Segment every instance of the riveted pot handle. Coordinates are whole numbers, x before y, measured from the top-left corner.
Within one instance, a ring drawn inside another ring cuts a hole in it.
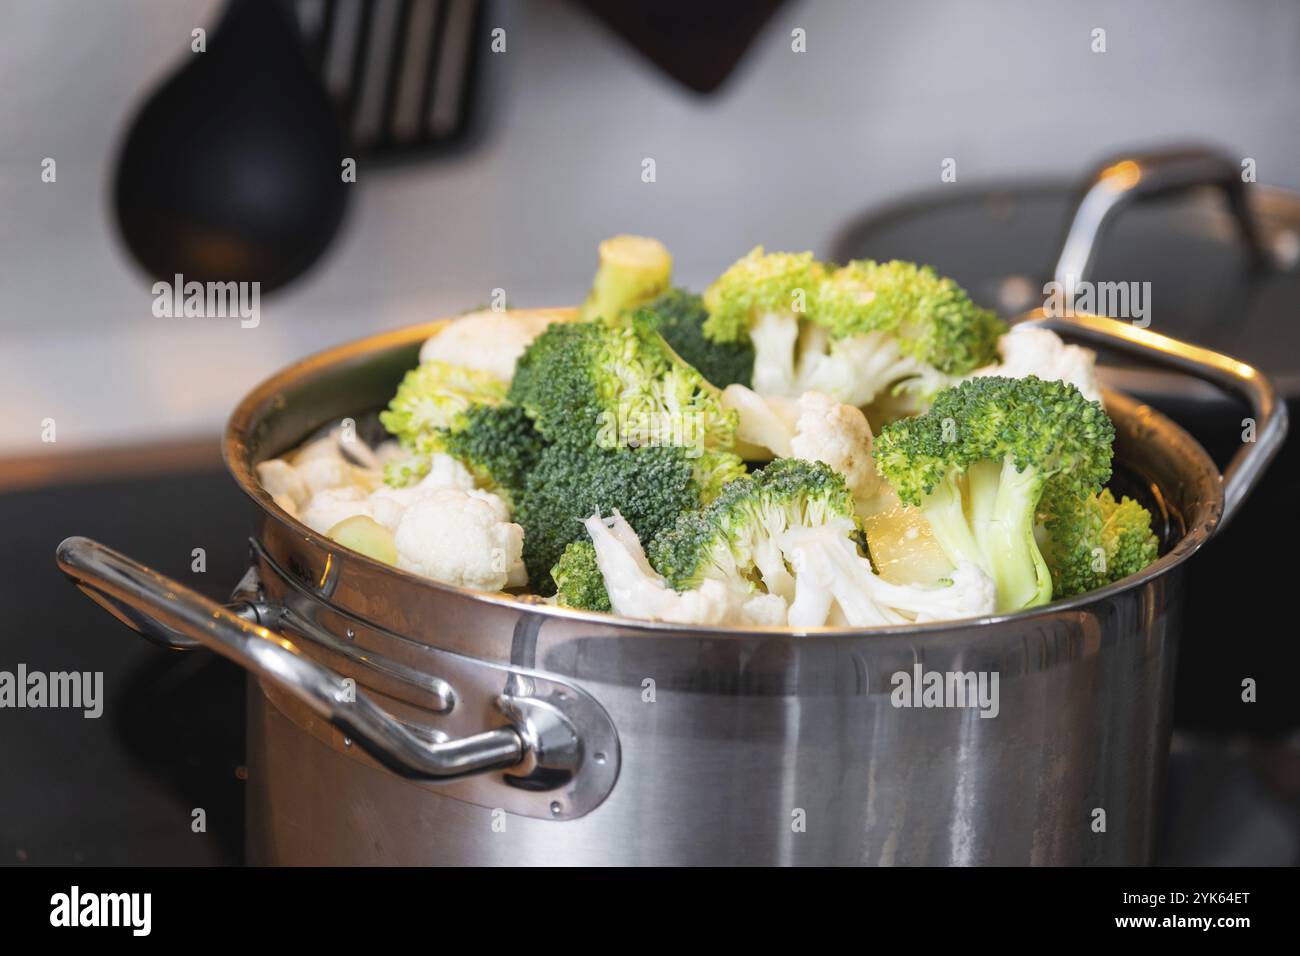
[[[1253,367],[1225,355],[1113,319],[1078,313],[1067,316],[1048,316],[1040,309],[1028,314],[1021,323],[1047,328],[1067,337],[1136,355],[1154,363],[1193,375],[1243,397],[1249,404],[1255,424],[1255,441],[1245,443],[1233,456],[1223,474],[1224,512],[1215,532],[1225,528],[1259,481],[1284,442],[1288,427],[1287,407],[1278,401],[1274,387],[1267,377]]]
[[[529,743],[513,725],[466,737],[435,743],[426,742],[392,718],[346,680],[300,652],[288,639],[214,602],[187,587],[99,543],[83,537],[71,537],[60,543],[56,554],[59,567],[86,594],[127,625],[155,643],[180,649],[204,646],[241,665],[256,676],[293,696],[356,740],[381,762],[406,775],[448,779],[518,765],[530,755]]]

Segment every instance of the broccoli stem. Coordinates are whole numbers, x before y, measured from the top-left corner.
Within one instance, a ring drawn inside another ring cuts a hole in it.
[[[979,490],[972,489],[972,514],[981,516],[974,521],[976,538],[991,567],[989,572],[997,585],[999,609],[1018,609],[1045,603],[1051,599],[1051,574],[1039,550],[1034,535],[1035,512],[1045,479],[1037,469],[1030,466],[1019,472],[1012,457],[1007,456],[1002,463],[991,503],[987,500],[991,489],[985,473],[978,476]]]
[[[923,505],[923,511],[933,530],[935,537],[954,567],[961,561],[973,563],[990,576],[994,576],[988,562],[975,537],[964,506],[962,490],[962,476],[957,473],[950,473],[941,480],[926,498]]]

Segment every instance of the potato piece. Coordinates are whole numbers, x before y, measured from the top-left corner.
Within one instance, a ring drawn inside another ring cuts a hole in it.
[[[327,532],[328,537],[342,545],[381,562],[395,566],[397,562],[397,552],[393,532],[383,526],[367,515],[355,515],[338,523]]]
[[[873,562],[881,578],[892,584],[932,586],[952,572],[953,565],[935,537],[928,522],[919,510],[902,504],[890,493],[887,500],[882,500],[878,509],[866,514],[859,512]]]

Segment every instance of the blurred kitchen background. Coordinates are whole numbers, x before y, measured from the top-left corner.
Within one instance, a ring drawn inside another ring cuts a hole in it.
[[[1052,3],[1010,0],[974,4],[933,0],[619,3],[612,0],[306,0],[283,4],[301,33],[299,51],[254,20],[243,36],[284,75],[244,77],[248,106],[227,110],[226,144],[238,151],[251,129],[308,122],[312,103],[273,113],[311,70],[344,113],[357,179],[290,208],[324,249],[306,249],[282,289],[264,290],[256,329],[227,318],[155,318],[148,263],[188,254],[179,238],[168,248],[139,249],[138,198],[157,183],[202,167],[210,148],[194,136],[237,79],[217,74],[191,81],[188,100],[162,103],[172,122],[137,130],[147,161],[119,170],[129,135],[150,97],[180,69],[241,67],[218,56],[216,27],[228,4],[211,0],[0,0],[0,495],[0,517],[14,538],[0,562],[0,594],[14,617],[0,645],[0,666],[106,669],[110,691],[135,701],[127,713],[75,728],[45,713],[6,714],[0,763],[27,768],[24,786],[0,787],[0,862],[198,862],[239,859],[240,675],[218,661],[168,665],[172,658],[114,629],[53,570],[53,548],[66,533],[96,536],[217,596],[230,591],[244,562],[245,509],[218,466],[216,437],[233,404],[260,379],[308,354],[348,339],[481,306],[501,287],[515,306],[575,303],[594,271],[596,242],[619,231],[657,236],[674,252],[678,282],[698,288],[756,243],[829,255],[861,216],[911,196],[1043,180],[1073,183],[1103,157],[1131,148],[1197,142],[1255,161],[1259,182],[1300,191],[1300,4],[1285,0]],[[1299,856],[1294,708],[1265,722],[1224,716],[1241,669],[1264,670],[1261,660],[1225,667],[1202,655],[1202,671],[1223,670],[1227,682],[1217,716],[1182,719],[1172,762],[1164,861],[1294,863]],[[404,68],[445,91],[403,104],[404,75],[385,37],[443,36]],[[366,141],[386,108],[436,117],[408,148]],[[216,805],[212,835],[176,842],[197,799]],[[1267,622],[1271,643],[1293,643],[1293,622]],[[190,549],[208,548],[207,573],[190,575]],[[189,199],[221,210],[221,186]],[[941,162],[956,160],[956,183],[941,183]],[[194,29],[205,29],[208,53],[191,52]],[[56,160],[56,181],[42,181],[43,159]],[[47,418],[57,423],[57,442],[42,442]],[[643,182],[643,160],[654,159],[655,182]]]
[[[811,0],[781,4],[734,71],[713,94],[698,95],[662,73],[580,4],[555,0],[489,3],[484,24],[506,30],[506,52],[480,55],[474,140],[450,155],[383,164],[360,153],[341,232],[313,268],[280,293],[264,297],[258,329],[220,320],[155,319],[149,280],[122,245],[110,192],[117,152],[143,98],[191,58],[191,29],[214,27],[223,5],[211,0],[2,0],[0,7],[0,342],[0,453],[41,452],[41,420],[56,419],[59,451],[216,433],[236,399],[264,376],[303,355],[356,336],[471,308],[502,287],[514,305],[548,305],[575,301],[593,269],[595,243],[616,231],[655,235],[673,251],[681,280],[699,286],[754,244],[827,252],[837,231],[870,206],[940,185],[940,162],[957,159],[957,186],[1022,175],[1080,174],[1101,155],[1136,144],[1205,139],[1257,160],[1261,182],[1300,188],[1300,5],[1284,0],[1058,3]],[[57,183],[41,182],[44,157],[57,161]],[[807,53],[791,52],[794,28],[807,30]],[[1106,29],[1106,53],[1090,52],[1095,27]],[[641,162],[655,159],[657,182],[643,183]]]

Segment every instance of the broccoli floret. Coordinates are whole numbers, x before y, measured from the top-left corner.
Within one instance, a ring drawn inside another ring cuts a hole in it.
[[[607,589],[597,561],[595,547],[590,540],[575,540],[567,545],[558,563],[550,571],[556,586],[556,601],[559,605],[578,609],[611,612],[612,607]]]
[[[896,260],[884,263],[857,259],[829,274],[817,290],[812,316],[815,322],[827,330],[834,341],[876,331],[892,337],[900,354],[947,376],[964,375],[996,359],[998,339],[1007,329],[993,311],[978,307],[952,279],[938,276],[931,267]]]
[[[931,268],[904,262],[877,263],[864,259],[830,271],[809,254],[763,253],[761,246],[727,270],[704,294],[709,317],[702,330],[709,340],[719,343],[751,341],[755,351],[752,387],[763,395],[795,397],[809,390],[821,391],[846,404],[864,406],[880,396],[904,390],[923,401],[958,377],[996,359],[997,337],[1006,329],[992,311],[977,307],[951,279],[938,277]]]
[[[973,379],[939,393],[927,414],[891,423],[876,437],[874,453],[878,467],[903,502],[920,508],[952,563],[974,563],[997,583],[998,611],[1009,611],[1045,603],[1052,598],[1052,576],[1034,537],[1036,511],[1046,491],[1054,502],[1082,499],[1099,490],[1110,475],[1114,428],[1099,403],[1087,401],[1074,385],[1030,377],[1019,379],[992,377]]]
[[[1116,500],[1109,489],[1103,489],[1100,494],[1079,498],[1066,497],[1058,502],[1053,495],[1044,521],[1045,541],[1042,550],[1052,575],[1054,597],[1066,597],[1090,591],[1138,572],[1157,559],[1159,541],[1151,528],[1151,515],[1141,504],[1127,497]]]
[[[421,440],[434,431],[458,427],[463,424],[465,412],[479,405],[496,405],[506,400],[507,384],[489,373],[438,360],[430,360],[406,373],[387,409],[379,415],[381,424],[409,450],[416,450]]]
[[[709,315],[703,326],[704,337],[715,343],[751,343],[754,353],[751,379],[754,390],[762,394],[796,396],[806,389],[797,388],[794,363],[802,316],[807,312],[808,304],[825,271],[810,253],[767,253],[759,246],[732,265],[705,291],[703,300]]]
[[[822,463],[795,459],[779,459],[751,476],[727,483],[713,502],[698,511],[681,515],[672,526],[650,541],[649,555],[652,564],[675,590],[695,589],[708,577],[741,590],[759,589],[792,601],[795,584],[780,550],[780,536],[791,528],[820,526],[835,518],[846,519],[853,529],[854,501],[843,477]]]
[[[754,349],[747,336],[740,341],[716,342],[704,335],[703,327],[709,316],[701,296],[681,289],[673,289],[642,307],[639,312],[683,360],[694,367],[711,383],[720,388],[733,384],[751,385],[754,361]]]
[[[695,510],[726,486],[726,482],[744,474],[744,463],[734,454],[717,452],[693,456],[690,449],[667,445],[609,448],[590,443],[561,442],[544,448],[516,500],[515,519],[524,529],[524,559],[533,589],[545,594],[553,588],[550,572],[569,543],[586,537],[581,523],[593,514],[619,510],[643,540],[648,540],[686,511]]]
[[[482,486],[512,500],[522,486],[523,476],[535,465],[543,444],[524,410],[505,401],[506,384],[486,373],[438,361],[430,361],[407,373],[387,411],[380,414],[381,422],[413,457],[391,462],[385,468],[386,483],[403,488],[424,476],[430,468],[430,454],[443,451],[462,461]]]
[[[906,409],[918,410],[937,392],[965,374],[994,359],[998,337],[1006,328],[992,311],[978,308],[951,279],[938,277],[932,269],[901,261],[882,263],[861,259],[829,273],[818,287],[809,314],[810,324],[800,337],[797,364],[803,385],[820,388],[847,404],[861,406],[886,397]]]
[[[603,319],[614,322],[626,312],[654,298],[670,287],[672,259],[666,248],[656,240],[639,236],[621,235],[603,241],[599,247],[599,264],[591,291],[579,311],[579,318],[583,320]]]
[[[508,399],[526,409],[545,439],[578,444],[597,443],[608,448],[632,445],[672,445],[704,450],[729,450],[733,444],[737,416],[722,406],[719,390],[676,355],[650,323],[635,315],[620,323],[588,322],[554,324],[532,343],[518,362]]]

